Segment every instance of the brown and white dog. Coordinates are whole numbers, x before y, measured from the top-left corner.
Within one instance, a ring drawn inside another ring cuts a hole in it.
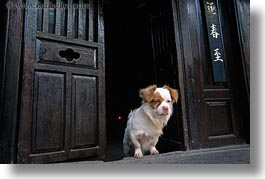
[[[128,120],[124,135],[123,144],[124,154],[128,156],[134,153],[134,158],[141,158],[145,152],[150,151],[150,154],[153,155],[159,154],[158,150],[155,147],[157,143],[159,138],[163,133],[162,129],[167,123],[172,114],[173,110],[173,103],[178,101],[178,94],[176,90],[171,88],[166,85],[158,89],[156,85],[152,85],[140,90],[140,96],[142,99],[142,105],[138,108],[130,112],[128,116]]]

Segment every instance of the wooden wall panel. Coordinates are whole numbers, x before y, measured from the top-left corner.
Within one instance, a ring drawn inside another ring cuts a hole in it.
[[[250,98],[250,0],[234,0],[235,8],[236,11],[235,14],[237,18],[236,19],[238,27],[238,35],[240,44],[243,67],[245,72],[244,77],[245,75],[246,87],[247,85],[248,98]]]
[[[175,37],[174,31],[173,16],[172,11],[171,0],[162,1],[162,0],[151,1],[150,5],[149,23],[148,30],[150,27],[150,33],[152,49],[152,60],[153,64],[147,65],[154,69],[154,74],[152,78],[158,86],[162,86],[166,84],[176,89],[180,89],[178,81],[179,75],[177,60]],[[182,118],[182,114],[181,110],[178,110],[181,105],[182,101],[180,99],[177,104],[174,106],[174,110],[173,114],[164,130],[164,135],[160,138],[161,146],[165,147],[167,145],[172,145],[166,151],[180,150],[184,148],[183,130],[182,132],[183,123],[181,119]],[[167,143],[169,141],[173,142],[171,144]]]

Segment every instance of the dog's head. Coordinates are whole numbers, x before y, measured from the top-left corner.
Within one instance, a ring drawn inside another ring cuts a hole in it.
[[[155,85],[152,85],[140,90],[140,96],[142,99],[142,103],[148,103],[154,110],[158,115],[162,115],[167,116],[172,114],[172,105],[173,103],[178,101],[178,94],[177,90],[173,89],[165,84],[163,87],[159,88]]]

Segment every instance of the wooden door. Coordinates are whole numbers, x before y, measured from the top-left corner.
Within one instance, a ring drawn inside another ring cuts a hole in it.
[[[234,144],[239,144],[247,141],[246,137],[247,131],[249,131],[246,121],[249,121],[249,110],[247,88],[244,79],[244,73],[242,65],[243,60],[240,54],[235,16],[234,5],[232,1],[213,0],[209,1],[203,0],[201,3],[202,22],[203,26],[202,31],[204,39],[203,38],[205,53],[201,62],[201,75],[198,71],[198,80],[200,77],[200,83],[195,93],[198,95],[197,104],[199,111],[199,127],[202,147],[210,147]]]
[[[225,0],[192,0],[180,1],[172,0],[173,9],[176,43],[180,82],[181,99],[185,101],[182,105],[182,110],[187,119],[189,133],[185,132],[184,136],[188,135],[191,148],[203,148],[239,144],[249,141],[249,96],[247,92],[248,87],[245,78],[246,71],[244,71],[243,60],[240,48],[235,6],[235,1]]]
[[[105,148],[105,108],[104,63],[104,40],[102,6],[101,0],[27,0],[26,3],[39,8],[31,8],[25,9],[24,35],[24,48],[21,102],[21,109],[18,144],[18,152],[17,163],[44,163],[92,157],[100,157],[104,156]]]

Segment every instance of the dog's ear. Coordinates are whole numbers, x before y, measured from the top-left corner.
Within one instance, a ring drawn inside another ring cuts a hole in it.
[[[140,90],[140,97],[144,100],[141,102],[145,103],[148,103],[153,99],[154,93],[157,87],[157,85],[151,85],[145,88]]]
[[[163,88],[169,90],[171,96],[173,100],[173,102],[177,102],[178,100],[178,95],[179,97],[177,90],[176,90],[172,88],[167,85],[164,85]]]

